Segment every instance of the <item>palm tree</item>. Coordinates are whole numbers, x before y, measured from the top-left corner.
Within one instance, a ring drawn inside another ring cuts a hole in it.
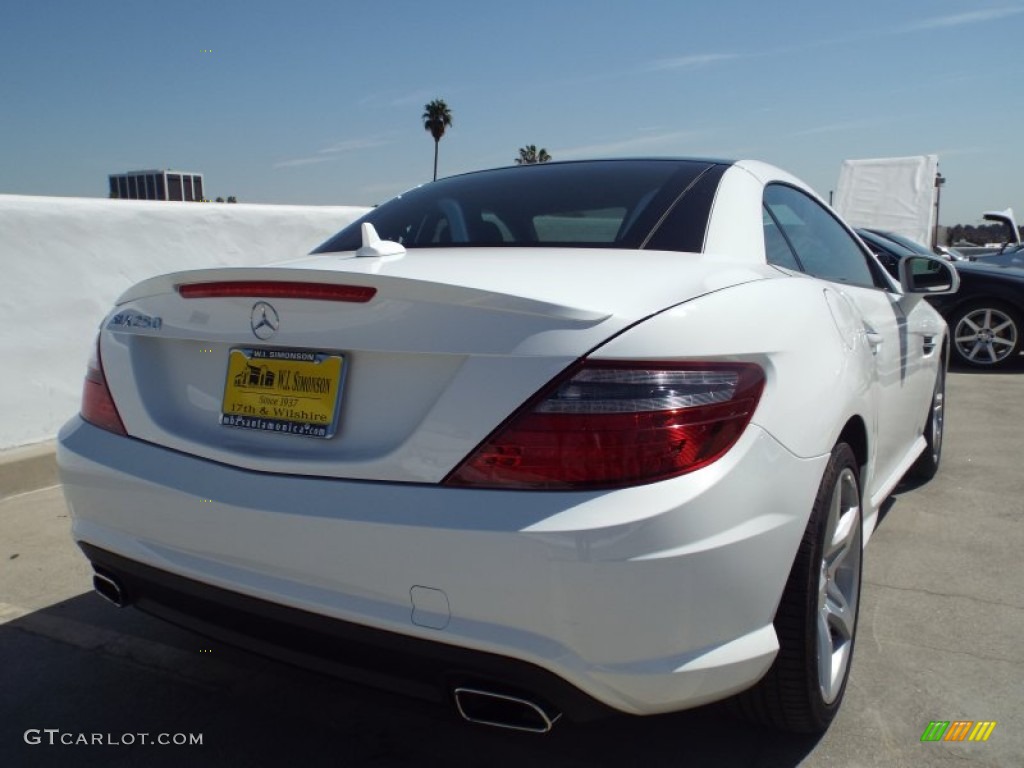
[[[529,164],[545,163],[552,159],[551,155],[543,148],[539,149],[534,145],[531,144],[519,149],[519,157],[515,159],[515,163],[520,165]]]
[[[433,180],[437,181],[437,173],[439,140],[444,136],[446,129],[452,125],[452,114],[444,100],[435,99],[425,105],[422,117],[424,127],[433,137],[435,144]]]

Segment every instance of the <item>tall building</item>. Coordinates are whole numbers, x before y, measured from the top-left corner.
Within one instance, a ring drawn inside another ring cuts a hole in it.
[[[144,170],[109,175],[110,198],[153,200],[200,201],[204,199],[203,174],[171,170]]]

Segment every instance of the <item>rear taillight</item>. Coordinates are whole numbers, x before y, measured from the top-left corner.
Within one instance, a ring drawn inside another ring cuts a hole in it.
[[[764,388],[764,372],[758,365],[731,363],[628,363],[587,361],[570,370],[500,427],[445,479],[447,485],[502,488],[557,489],[623,486],[652,482],[694,471],[717,460],[735,443],[749,422]]]
[[[89,361],[83,387],[81,414],[83,419],[100,428],[122,435],[127,435],[106,382],[99,347],[98,337]]]
[[[280,281],[220,281],[201,283],[181,284],[177,286],[178,293],[185,299],[230,297],[281,298],[364,303],[373,298],[377,289],[370,286],[362,286]]]

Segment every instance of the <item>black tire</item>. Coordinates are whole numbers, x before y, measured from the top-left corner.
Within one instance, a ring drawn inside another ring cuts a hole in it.
[[[946,376],[945,361],[940,361],[924,434],[927,445],[925,450],[911,467],[907,474],[910,479],[921,482],[926,482],[932,479],[937,473],[941,459],[944,430],[945,402],[945,380]]]
[[[997,368],[1008,364],[1015,360],[1021,351],[1022,337],[1022,324],[1020,314],[1015,308],[997,300],[976,300],[955,309],[949,317],[952,352],[956,361],[968,366],[982,368]]]
[[[734,699],[737,711],[745,718],[783,730],[805,733],[819,733],[826,729],[839,709],[849,675],[859,610],[863,525],[858,465],[852,449],[846,443],[838,443],[833,450],[815,499],[809,520],[776,614],[774,624],[780,645],[779,653],[768,672],[757,685]],[[847,546],[853,568],[824,583],[848,591],[852,606],[842,627],[849,632],[847,638],[840,638],[841,666],[837,673],[832,665],[837,657],[835,653],[826,656],[831,674],[824,675],[819,660],[820,637],[831,637],[832,627],[826,622],[827,633],[822,633],[819,623],[822,612],[821,596],[831,594],[822,584],[826,539],[831,538],[837,529],[830,530],[830,522],[834,517],[842,523],[838,530],[848,532]],[[845,514],[833,515],[833,507],[848,508]],[[829,677],[828,690],[822,684],[822,677]]]

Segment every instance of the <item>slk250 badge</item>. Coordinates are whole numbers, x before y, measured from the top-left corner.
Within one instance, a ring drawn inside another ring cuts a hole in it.
[[[139,329],[145,329],[160,330],[162,326],[162,318],[150,316],[135,310],[125,310],[114,315],[109,321],[107,325],[108,329],[114,330]]]

